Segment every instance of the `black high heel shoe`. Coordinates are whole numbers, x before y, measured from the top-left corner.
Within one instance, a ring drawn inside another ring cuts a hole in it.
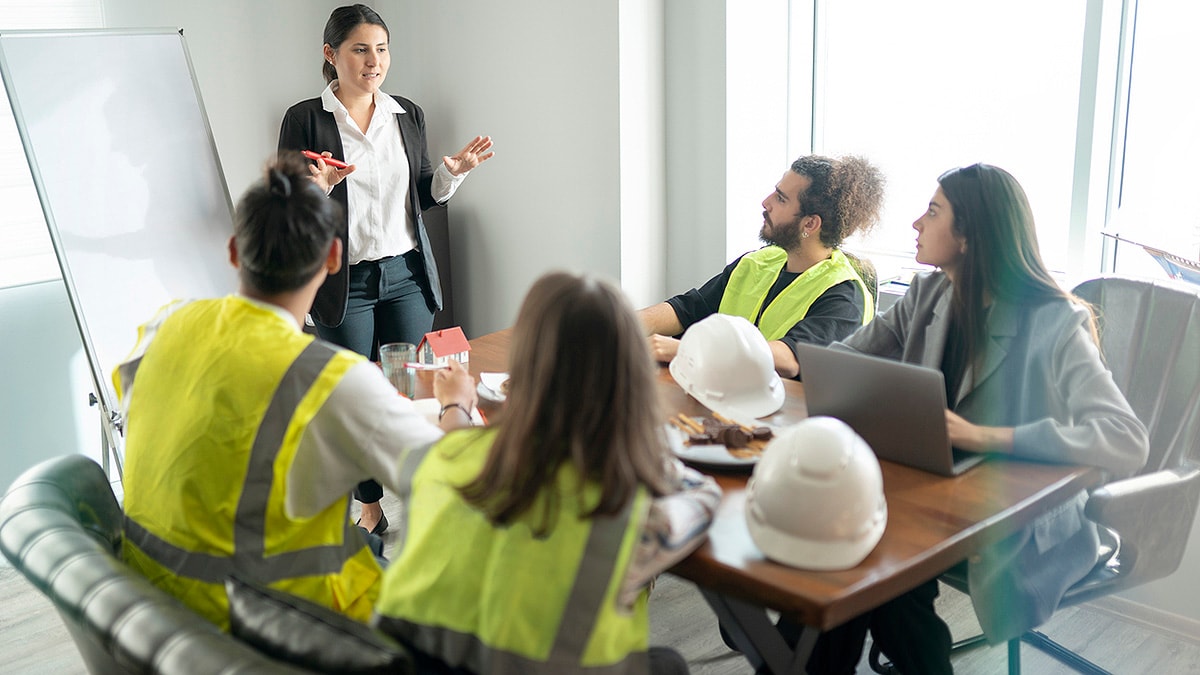
[[[369,533],[377,536],[381,535],[387,531],[389,524],[385,514],[382,514],[375,527],[369,531]],[[356,526],[361,527],[361,518],[356,522]]]

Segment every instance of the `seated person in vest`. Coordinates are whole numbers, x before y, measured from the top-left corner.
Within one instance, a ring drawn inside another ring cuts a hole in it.
[[[222,298],[170,304],[139,331],[139,340],[131,357],[114,371],[114,379],[126,416],[125,514],[124,559],[157,585],[224,629],[228,627],[228,603],[222,582],[232,573],[312,600],[359,620],[369,620],[383,573],[360,531],[349,519],[349,495],[357,483],[372,476],[389,485],[398,484],[404,458],[444,434],[395,391],[378,367],[354,353],[315,339],[302,331],[305,316],[322,281],[340,267],[342,242],[336,237],[339,207],[310,179],[306,163],[298,154],[287,154],[268,164],[265,178],[250,188],[238,204],[228,253],[240,279],[239,293]],[[443,428],[465,427],[476,402],[473,379],[458,363],[437,374],[433,389],[444,409]]]
[[[800,371],[793,346],[801,341],[825,345],[844,338],[875,316],[873,297],[845,254],[838,248],[849,235],[872,228],[879,217],[885,181],[878,169],[860,157],[834,159],[814,155],[797,158],[762,204],[763,223],[759,236],[768,246],[740,257],[702,286],[640,311],[639,315],[649,334],[653,356],[660,362],[670,362],[678,350],[678,340],[674,338],[695,323],[717,312],[744,317],[759,328],[771,346],[777,372],[783,377],[796,378]]]
[[[553,272],[537,280],[523,303],[512,334],[509,389],[503,417],[493,427],[453,432],[429,449],[414,471],[408,494],[407,538],[397,559],[388,567],[377,609],[379,627],[440,662],[428,664],[433,672],[510,672],[541,673],[634,672],[687,673],[687,665],[672,649],[648,647],[648,583],[699,545],[720,501],[720,490],[711,479],[680,465],[668,449],[655,381],[656,374],[637,317],[618,288],[594,278]]]

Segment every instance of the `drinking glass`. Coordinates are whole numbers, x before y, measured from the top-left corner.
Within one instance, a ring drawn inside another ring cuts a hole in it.
[[[416,346],[410,343],[389,343],[380,346],[379,353],[382,369],[384,374],[399,392],[410,399],[414,397],[416,388],[416,369],[412,367],[416,360],[417,351]]]

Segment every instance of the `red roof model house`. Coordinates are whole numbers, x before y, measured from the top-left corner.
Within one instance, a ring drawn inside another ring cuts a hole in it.
[[[448,360],[453,359],[465,364],[469,362],[470,345],[461,328],[457,326],[427,333],[418,345],[418,356],[425,363],[429,364],[444,365]]]

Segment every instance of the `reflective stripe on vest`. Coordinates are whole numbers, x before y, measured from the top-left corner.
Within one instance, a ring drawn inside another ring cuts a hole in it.
[[[274,477],[274,464],[293,414],[301,400],[336,353],[331,347],[314,340],[308,345],[288,368],[279,384],[255,435],[246,476],[238,502],[234,528],[234,554],[228,557],[189,551],[174,545],[153,534],[128,517],[125,518],[126,537],[147,555],[177,575],[212,583],[221,583],[236,570],[240,574],[264,583],[296,577],[338,573],[347,559],[363,548],[363,542],[347,519],[342,544],[312,547],[264,557],[264,547],[268,502]]]
[[[614,664],[584,668],[578,664],[592,634],[617,562],[617,554],[630,521],[632,502],[618,516],[593,519],[583,556],[559,624],[549,658],[541,661],[489,647],[477,636],[437,626],[426,626],[398,618],[379,616],[378,626],[387,632],[402,636],[423,652],[436,655],[451,665],[461,666],[478,673],[580,672],[591,673],[645,673],[648,663],[645,652],[630,653],[623,661]]]
[[[511,525],[496,528],[460,497],[455,487],[475,476],[490,450],[495,430],[454,432],[436,444],[416,476],[409,512],[415,513],[405,551],[389,566],[376,608],[379,627],[412,643],[415,647],[448,663],[482,673],[646,673],[646,594],[636,602],[631,614],[619,611],[614,596],[633,553],[647,505],[648,493],[642,488],[618,515],[582,519],[577,516],[599,497],[598,485],[579,487],[573,471],[561,469],[552,489],[580,496],[577,504],[561,504],[551,533],[542,540],[529,531],[536,508]],[[538,597],[542,611],[509,619],[513,597]],[[519,574],[496,585],[496,575],[517,566],[532,570],[523,561],[536,566],[540,575]]]
[[[844,253],[835,249],[830,257],[809,268],[795,278],[759,313],[765,299],[787,261],[787,252],[776,246],[768,246],[744,256],[732,272],[718,309],[720,313],[744,317],[757,326],[767,340],[777,340],[785,336],[794,325],[803,319],[814,302],[832,287],[852,279],[858,286],[864,298],[863,325],[875,314],[872,299],[864,283],[851,265]]]

